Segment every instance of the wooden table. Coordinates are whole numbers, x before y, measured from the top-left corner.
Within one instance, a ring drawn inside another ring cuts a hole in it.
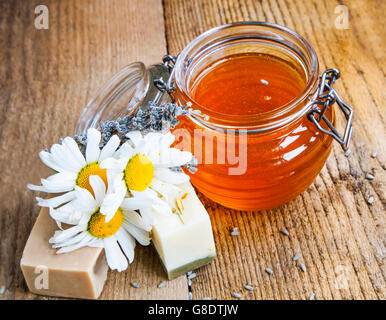
[[[234,1],[208,0],[194,1],[172,0],[78,0],[48,1],[33,0],[29,1],[1,1],[0,6],[0,234],[0,286],[6,286],[1,299],[44,299],[28,292],[19,265],[23,248],[39,210],[34,200],[34,194],[25,187],[28,182],[38,183],[38,179],[51,173],[38,159],[38,151],[58,141],[60,137],[73,134],[76,122],[86,103],[101,85],[122,67],[132,61],[141,60],[147,64],[159,62],[164,53],[177,54],[190,40],[211,27],[236,21],[255,20],[274,22],[294,29],[309,40],[317,52],[322,70],[328,67],[339,67],[343,78],[335,85],[343,98],[356,109],[350,157],[345,157],[337,142],[325,167],[312,185],[293,201],[273,210],[258,212],[239,212],[225,208],[200,196],[211,216],[218,255],[213,263],[198,270],[190,289],[185,276],[169,282],[163,289],[157,289],[157,285],[165,276],[152,249],[136,247],[136,260],[125,273],[110,272],[101,299],[187,299],[189,290],[194,298],[232,299],[231,292],[239,292],[243,299],[307,299],[315,292],[315,299],[386,299],[385,232],[386,174],[384,84],[385,65],[384,20],[385,2],[380,0],[345,1],[325,0]],[[38,30],[34,25],[36,6],[43,3],[49,8],[49,28]],[[334,26],[338,15],[334,10],[340,4],[346,5],[349,13],[348,29],[339,29]],[[232,238],[229,230],[234,227],[239,227],[240,235]],[[365,179],[366,172],[372,172],[376,178],[371,181]],[[130,287],[130,281],[141,283],[138,289]],[[247,292],[243,287],[251,284],[256,290]],[[279,233],[282,228],[289,230],[289,237]],[[300,270],[300,262],[307,266],[305,273]],[[293,262],[293,255],[301,254],[299,261]],[[275,273],[271,276],[264,271],[269,267]],[[366,203],[371,195],[375,199],[373,204]],[[370,157],[373,151],[379,154],[374,158]]]

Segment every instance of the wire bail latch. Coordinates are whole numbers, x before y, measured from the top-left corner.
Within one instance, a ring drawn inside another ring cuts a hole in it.
[[[313,122],[320,131],[333,137],[337,141],[339,142],[344,150],[348,149],[352,134],[353,109],[341,99],[333,87],[333,85],[340,76],[339,70],[335,69],[328,69],[321,75],[317,93],[316,94],[316,98],[310,102],[311,109],[308,113],[309,120]],[[347,122],[343,137],[342,138],[333,125],[324,114],[327,108],[336,102],[346,118]],[[330,130],[323,128],[320,123],[323,120]]]

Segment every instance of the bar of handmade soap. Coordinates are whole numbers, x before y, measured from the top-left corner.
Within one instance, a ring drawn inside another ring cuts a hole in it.
[[[178,185],[187,195],[182,201],[184,209],[181,218],[176,214],[169,216],[164,216],[156,213],[156,221],[152,231],[152,240],[170,280],[187,272],[200,267],[208,263],[214,259],[216,254],[211,224],[209,216],[206,210],[196,195],[195,191],[190,183]]]
[[[30,291],[37,294],[53,296],[93,299],[97,299],[103,288],[107,275],[108,268],[103,249],[97,248],[85,247],[68,253],[56,254],[56,249],[52,248],[48,241],[53,236],[54,231],[58,229],[56,223],[49,215],[47,208],[43,208],[32,230],[25,247],[21,261],[21,268]]]

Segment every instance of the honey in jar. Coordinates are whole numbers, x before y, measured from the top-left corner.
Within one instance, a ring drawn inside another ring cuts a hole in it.
[[[272,111],[286,104],[298,96],[305,87],[306,78],[303,70],[271,55],[261,54],[247,53],[230,56],[220,60],[207,67],[195,80],[193,85],[190,91],[193,98],[197,103],[217,112],[232,115],[258,114]]]
[[[199,159],[198,172],[191,174],[191,181],[200,191],[213,200],[227,207],[243,210],[259,210],[275,207],[288,201],[300,194],[310,185],[322,168],[330,152],[332,138],[320,132],[307,117],[307,104],[317,90],[318,68],[317,60],[312,49],[303,47],[302,40],[298,42],[294,34],[286,35],[299,46],[298,51],[294,50],[295,45],[281,42],[285,35],[279,34],[276,44],[266,36],[266,26],[257,25],[253,26],[240,24],[217,29],[194,40],[179,56],[175,69],[176,99],[182,105],[189,105],[206,116],[202,118],[193,116],[182,118],[179,125],[174,132],[178,140],[177,147],[190,151]],[[334,124],[334,112],[330,108],[324,115]],[[234,152],[233,158],[228,156]]]

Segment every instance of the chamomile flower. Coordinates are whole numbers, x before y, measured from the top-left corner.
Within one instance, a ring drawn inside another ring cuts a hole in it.
[[[150,226],[154,224],[154,219],[153,210],[163,214],[171,214],[176,204],[177,199],[182,196],[182,192],[176,185],[189,181],[189,176],[182,172],[173,169],[182,167],[192,160],[192,153],[179,150],[175,148],[170,148],[175,138],[170,132],[166,133],[152,132],[143,135],[138,131],[132,131],[125,136],[129,139],[115,152],[113,156],[102,161],[100,167],[105,169],[123,182],[120,186],[126,190],[129,196],[122,202],[122,206],[128,209],[135,210],[139,210],[146,224]],[[106,215],[112,215],[114,212],[107,212]]]
[[[92,193],[94,193],[89,183],[89,176],[94,175],[99,176],[107,186],[107,170],[100,167],[100,162],[112,156],[120,144],[120,139],[117,135],[112,136],[102,150],[99,147],[101,137],[101,133],[97,130],[92,128],[87,130],[87,143],[84,156],[73,138],[67,137],[63,139],[62,144],[54,144],[51,148],[50,152],[46,151],[42,151],[38,154],[43,163],[57,172],[56,174],[52,175],[45,179],[41,179],[42,186],[28,184],[28,188],[32,190],[41,191],[49,193],[63,193],[62,195],[48,199],[44,199],[37,197],[38,205],[45,207],[57,207],[74,199],[75,197],[75,186],[85,189]]]
[[[56,221],[72,224],[74,225],[66,230],[56,231],[54,235],[49,242],[56,248],[60,248],[57,252],[58,254],[72,251],[87,246],[104,248],[108,264],[111,269],[121,271],[126,269],[128,265],[128,260],[131,264],[134,258],[135,239],[142,245],[147,245],[150,243],[149,230],[138,213],[132,210],[127,209],[121,205],[126,190],[119,195],[119,185],[122,181],[115,180],[110,182],[107,190],[104,182],[99,176],[91,175],[89,178],[89,183],[93,193],[86,189],[75,186],[76,198],[66,205],[57,209],[50,208],[50,214]],[[108,222],[103,212],[105,209],[116,211]],[[71,217],[75,213],[81,215],[71,222]]]

